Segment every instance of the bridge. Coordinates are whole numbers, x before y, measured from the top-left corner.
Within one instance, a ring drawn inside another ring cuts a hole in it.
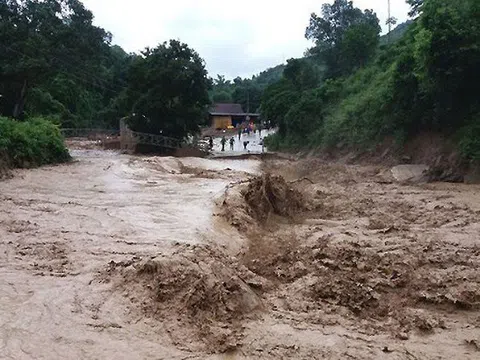
[[[120,136],[120,130],[109,129],[93,128],[62,128],[61,131],[62,135],[66,138],[87,138],[91,139],[97,137],[99,138],[107,136],[107,137]]]
[[[131,144],[138,144],[159,147],[169,149],[177,149],[182,147],[182,141],[178,139],[173,138],[160,135],[145,133],[135,132],[128,129],[121,134],[121,142]]]
[[[122,131],[118,130],[91,128],[65,128],[60,130],[65,138],[87,138],[93,140],[103,140],[120,137],[120,142],[123,144],[130,145],[137,144],[148,145],[171,149],[182,148],[182,141],[177,139],[160,135],[146,133],[136,132],[126,129]]]
[[[121,127],[121,130],[104,129],[94,128],[67,128],[61,129],[62,135],[66,138],[86,138],[93,140],[101,141],[104,146],[115,143],[119,146],[116,147],[123,150],[134,151],[137,145],[144,145],[156,147],[164,149],[174,150],[188,148],[194,148],[208,153],[208,145],[197,140],[194,140],[190,143],[186,143],[181,140],[161,135],[146,133],[132,131],[126,127]]]

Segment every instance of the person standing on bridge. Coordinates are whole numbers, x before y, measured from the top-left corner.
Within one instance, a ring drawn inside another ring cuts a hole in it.
[[[221,151],[224,152],[225,150],[225,146],[227,141],[224,135],[221,140],[221,147],[222,145]]]
[[[230,150],[233,151],[234,151],[234,145],[235,141],[234,137],[231,137],[229,141],[230,145]]]

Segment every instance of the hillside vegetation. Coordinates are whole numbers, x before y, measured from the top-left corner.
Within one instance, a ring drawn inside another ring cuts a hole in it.
[[[93,24],[93,14],[78,0],[9,0],[0,2],[0,116],[14,120],[2,119],[0,133],[0,161],[18,167],[39,165],[66,160],[67,156],[58,128],[118,128],[120,119],[125,117],[133,130],[165,135],[182,140],[198,132],[207,119],[207,109],[210,102],[208,90],[212,87],[202,58],[187,45],[175,40],[171,40],[146,49],[139,54],[128,54],[120,47],[111,44],[112,34]]]
[[[69,161],[70,157],[68,150],[66,149],[60,132],[58,126],[53,125],[52,122],[41,118],[36,118],[23,122],[19,122],[11,119],[0,117],[0,164],[5,168],[15,167],[24,168]]]
[[[403,37],[407,31],[413,23],[413,20],[407,20],[407,21],[397,26],[390,32],[380,37],[380,42],[379,40],[380,45],[387,45],[398,41],[403,38]]]
[[[344,147],[367,148],[381,141],[387,136],[396,138],[398,145],[422,132],[434,132],[443,134],[453,139],[466,159],[480,159],[480,105],[477,98],[480,93],[480,31],[478,19],[480,4],[477,0],[450,1],[446,0],[411,0],[413,15],[419,15],[399,40],[379,47],[379,31],[378,20],[373,12],[356,9],[347,0],[336,0],[333,5],[324,4],[321,17],[313,14],[305,36],[315,41],[315,47],[309,50],[309,62],[297,60],[288,65],[281,80],[267,89],[262,100],[263,115],[278,125],[279,133],[267,140],[272,148],[293,148]],[[326,64],[327,68],[317,84],[316,77],[319,73],[312,70],[311,59],[316,59],[319,64]]]
[[[129,116],[131,127],[144,131],[148,130],[181,139],[199,131],[199,126],[204,123],[209,102],[208,91],[211,86],[203,61],[195,51],[179,41],[172,40],[144,50],[139,54],[128,54],[120,47],[111,44],[112,36],[108,31],[93,24],[93,14],[78,0],[10,0],[0,2],[0,96],[0,115],[14,118],[20,121],[38,116],[47,117],[63,128],[118,128],[120,118]]]

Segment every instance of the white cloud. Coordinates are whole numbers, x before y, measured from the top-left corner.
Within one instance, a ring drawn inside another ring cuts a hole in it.
[[[198,51],[205,60],[211,75],[224,74],[228,78],[239,76],[246,77],[281,63],[289,58],[301,56],[311,44],[303,37],[311,12],[320,12],[323,1],[311,0],[282,1],[278,0],[245,0],[241,1],[217,0],[83,0],[84,4],[94,13],[95,23],[113,33],[113,42],[120,45],[127,51],[136,52],[148,46],[153,47],[162,42],[172,39],[179,39]],[[383,25],[387,18],[387,0],[354,0],[354,5],[363,9],[374,8]],[[400,22],[406,20],[408,8],[404,0],[392,0],[392,15],[398,18]]]

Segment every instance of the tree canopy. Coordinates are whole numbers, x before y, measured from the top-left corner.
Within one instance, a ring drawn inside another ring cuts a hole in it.
[[[111,45],[112,34],[93,24],[93,14],[78,0],[0,0],[0,115],[20,120],[37,116],[46,116],[64,127],[117,127],[119,119],[126,117],[135,130],[183,138],[196,132],[206,119],[206,110],[211,102],[239,102],[246,111],[261,112],[262,117],[279,126],[279,132],[275,142],[289,146],[366,146],[386,136],[393,136],[400,141],[422,131],[437,131],[454,136],[466,158],[480,159],[480,111],[478,99],[479,88],[480,36],[478,17],[480,6],[479,0],[406,0],[411,7],[412,22],[400,25],[380,41],[379,21],[374,11],[357,9],[352,1],[338,0],[324,4],[318,13],[312,13],[304,35],[314,43],[304,57],[270,69],[250,78],[228,80],[223,75],[212,79],[207,76],[204,62],[194,50],[179,41],[173,40],[148,49],[139,54],[128,54],[120,47]]]
[[[462,154],[467,158],[480,160],[480,106],[478,101],[480,72],[477,65],[480,61],[480,33],[478,18],[480,11],[480,2],[476,0],[451,1],[447,0],[406,0],[411,6],[411,14],[415,19],[399,26],[387,39],[378,45],[379,26],[375,14],[370,10],[362,11],[354,7],[351,1],[337,0],[330,4],[323,4],[321,15],[312,14],[305,36],[314,42],[314,47],[308,51],[305,60],[327,68],[321,73],[318,82],[299,81],[303,86],[295,85],[297,77],[292,77],[299,67],[313,76],[314,72],[300,63],[287,65],[281,80],[267,88],[262,100],[262,108],[267,118],[279,125],[279,133],[270,139],[270,145],[287,147],[324,146],[359,146],[368,147],[387,136],[393,136],[400,142],[422,131],[441,132],[456,139]]]
[[[379,39],[379,35],[381,30],[377,16],[372,10],[366,10],[362,12],[359,8],[355,8],[352,1],[342,0],[335,0],[333,4],[324,4],[322,7],[321,17],[314,12],[310,18],[310,22],[306,30],[305,37],[310,40],[314,41],[315,47],[309,50],[309,53],[321,58],[327,63],[330,72],[329,76],[341,76],[351,71],[356,68],[364,65],[375,52]]]
[[[422,9],[423,3],[424,5],[424,0],[406,0],[406,1],[410,6],[411,8],[409,14],[411,17],[419,15]]]
[[[197,53],[185,44],[175,40],[162,44],[154,49],[147,49],[134,61],[129,74],[129,86],[127,90],[128,101],[132,104],[133,115],[129,117],[129,123],[132,129],[137,131],[165,135],[178,138],[183,138],[190,134],[198,132],[201,121],[206,119],[206,112],[209,101],[208,91],[211,84],[208,78],[203,61]]]
[[[182,137],[198,130],[198,125],[205,121],[204,112],[209,101],[207,92],[209,83],[203,61],[196,52],[176,40],[162,44],[154,49],[147,49],[141,54],[128,54],[119,46],[111,44],[112,34],[93,24],[93,14],[78,0],[1,0],[0,8],[0,115],[22,119],[38,116],[46,116],[64,127],[118,127],[119,119],[136,113],[149,118],[147,122],[139,118],[132,120],[132,126],[140,130],[157,132],[162,131],[172,136]]]
[[[0,90],[3,96],[0,108],[2,114],[18,118],[39,113],[54,113],[62,121],[77,121],[82,117],[91,117],[95,110],[101,107],[108,91],[108,75],[105,70],[109,65],[107,60],[111,35],[104,30],[92,24],[93,15],[77,0],[40,0],[17,1],[10,0],[0,3]]]

